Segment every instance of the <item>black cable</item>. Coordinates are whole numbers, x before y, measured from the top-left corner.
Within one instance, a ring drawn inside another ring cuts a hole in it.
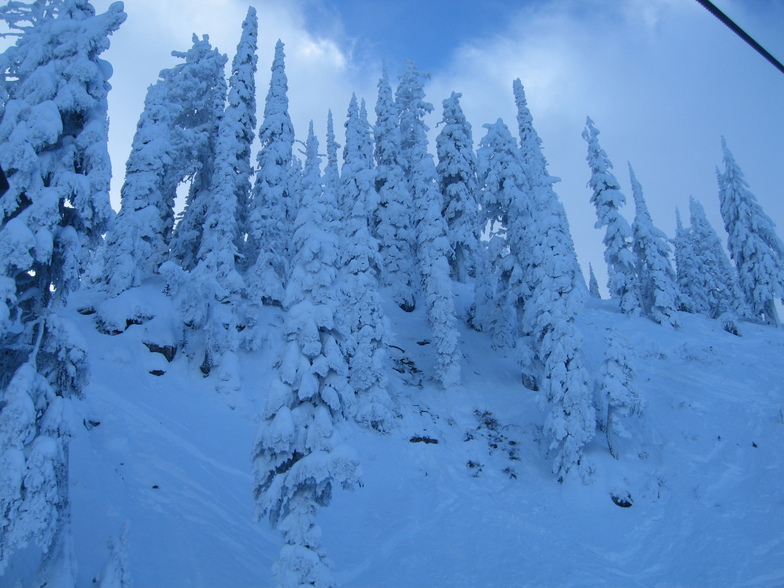
[[[709,0],[696,0],[698,2],[735,33],[748,44],[764,57],[780,71],[784,74],[784,65],[774,57],[725,14],[719,9]]]

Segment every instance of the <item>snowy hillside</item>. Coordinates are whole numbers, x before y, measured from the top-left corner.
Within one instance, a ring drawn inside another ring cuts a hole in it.
[[[744,322],[742,338],[723,331],[717,322],[680,312],[681,330],[673,331],[644,318],[625,318],[610,301],[593,301],[580,321],[590,372],[599,374],[607,328],[615,328],[630,342],[635,384],[646,405],[643,415],[625,421],[631,438],[618,438],[619,460],[612,459],[601,434],[584,451],[594,470],[587,484],[575,478],[558,485],[551,472],[535,393],[522,386],[516,362],[490,351],[489,336],[461,327],[464,383],[462,391],[446,393],[434,383],[435,360],[420,311],[408,315],[390,303],[386,308],[395,334],[390,357],[398,371],[392,387],[398,414],[392,432],[385,436],[346,422],[347,434],[361,461],[363,487],[352,492],[337,491],[330,506],[319,511],[325,549],[343,586],[486,586],[597,585],[772,586],[784,582],[784,550],[781,488],[784,483],[784,396],[784,332]],[[272,310],[263,319],[269,326],[261,353],[242,356],[242,393],[216,394],[216,375],[203,379],[180,353],[170,363],[143,343],[164,344],[173,333],[165,322],[168,301],[147,286],[137,294],[144,305],[162,314],[115,336],[98,332],[95,315],[81,316],[73,310],[97,302],[84,295],[73,300],[69,311],[88,343],[93,375],[84,400],[76,405],[76,435],[71,445],[71,497],[79,587],[89,585],[110,555],[105,544],[127,525],[127,568],[136,587],[200,586],[212,588],[271,585],[270,567],[279,553],[280,535],[264,521],[254,524],[249,455],[264,394],[281,316]],[[627,498],[633,506],[622,509],[611,497]]]

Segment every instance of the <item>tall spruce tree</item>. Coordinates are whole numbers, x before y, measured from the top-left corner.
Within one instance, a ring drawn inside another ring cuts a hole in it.
[[[236,308],[244,285],[236,264],[239,253],[238,244],[243,241],[241,228],[250,191],[250,150],[254,135],[255,117],[255,98],[252,94],[256,59],[255,51],[258,26],[255,9],[251,7],[242,26],[242,34],[232,66],[229,101],[219,122],[214,154],[212,181],[209,197],[204,204],[204,219],[201,239],[196,255],[196,264],[191,273],[188,290],[193,296],[184,296],[184,321],[189,327],[189,337],[196,338],[204,349],[201,370],[207,376],[215,366],[222,365],[224,369],[219,378],[219,387],[237,384],[237,376],[226,371],[237,363],[233,355],[236,345]],[[222,361],[223,355],[232,354],[227,362]]]
[[[340,175],[338,165],[338,150],[340,146],[336,141],[334,130],[333,118],[331,110],[329,110],[327,121],[327,141],[326,145],[327,159],[323,177],[324,183],[324,190],[329,194],[329,198],[334,199],[337,203],[340,189]]]
[[[185,207],[173,232],[171,244],[171,256],[186,270],[192,269],[196,263],[209,203],[214,198],[213,191],[218,126],[224,112],[227,88],[224,73],[227,57],[211,46],[207,34],[200,39],[193,35],[194,47],[187,52],[174,52],[173,56],[185,59],[191,66],[178,83],[170,87],[169,98],[174,101],[185,105],[175,122],[174,131],[175,140],[179,147],[178,157],[189,165],[184,180],[190,181]]]
[[[251,163],[251,153],[257,123],[256,108],[257,110],[255,77],[257,70],[258,19],[255,7],[250,6],[242,26],[242,33],[232,65],[229,82],[228,101],[223,118],[233,121],[232,125],[236,140],[233,157],[236,166],[233,178],[234,193],[237,200],[237,217],[236,250],[240,256],[244,251],[245,237],[249,231],[248,223],[251,189],[251,178],[253,170]],[[247,265],[240,260],[240,265],[243,269]]]
[[[567,472],[581,463],[583,446],[594,436],[596,421],[591,389],[582,354],[582,336],[576,326],[575,321],[583,306],[585,286],[578,264],[565,212],[552,186],[558,180],[549,175],[538,135],[535,130],[520,79],[512,83],[518,110],[521,161],[527,183],[531,220],[526,228],[529,254],[523,265],[527,294],[524,306],[523,326],[525,334],[531,336],[538,361],[543,367],[540,402],[548,412],[545,428],[554,437],[550,448],[558,450],[553,469],[561,481]]]
[[[296,194],[293,183],[295,172],[293,153],[294,131],[288,112],[288,84],[285,72],[285,58],[283,42],[277,41],[269,90],[266,98],[264,116],[259,133],[261,148],[257,157],[258,170],[254,187],[249,222],[247,261],[251,264],[246,277],[248,290],[252,299],[279,305],[283,298],[290,258],[290,228],[297,214]]]
[[[334,484],[352,488],[358,481],[358,464],[355,456],[341,437],[339,423],[349,415],[353,396],[347,380],[347,365],[339,343],[338,320],[343,304],[338,295],[339,269],[338,206],[333,194],[323,190],[319,170],[318,144],[311,127],[306,147],[307,153],[302,186],[302,204],[296,218],[293,239],[294,256],[284,304],[288,311],[285,326],[285,340],[278,359],[274,378],[267,392],[266,403],[252,454],[257,517],[268,517],[272,526],[281,529],[284,544],[273,570],[277,584],[285,587],[308,586],[330,587],[335,585],[321,545],[321,531],[316,522],[316,508],[330,504]]]
[[[748,310],[744,301],[743,293],[738,285],[737,274],[729,260],[718,236],[710,224],[701,204],[693,196],[690,200],[690,218],[691,228],[689,234],[692,242],[691,249],[694,258],[696,286],[700,291],[699,299],[701,303],[697,311],[712,318],[724,317],[725,327],[728,321],[748,316]]]
[[[775,304],[775,299],[784,299],[784,246],[775,231],[775,224],[764,212],[751,191],[742,171],[722,138],[725,168],[720,180],[720,195],[721,212],[728,235],[728,248],[737,269],[740,285],[752,315],[771,325],[779,326],[780,322]]]
[[[600,299],[601,295],[599,289],[598,282],[595,275],[591,264],[589,262],[589,283],[588,285],[589,293],[593,298]]]
[[[70,402],[82,396],[89,377],[86,346],[76,329],[61,315],[67,294],[78,288],[83,267],[98,247],[112,217],[108,194],[111,169],[107,146],[107,111],[111,66],[99,57],[109,46],[109,37],[126,19],[121,3],[112,4],[106,13],[98,15],[87,0],[12,2],[0,8],[0,17],[19,39],[0,56],[4,105],[0,117],[0,164],[8,176],[9,189],[0,198],[0,267],[0,528],[0,578],[15,552],[34,542],[43,553],[36,585],[74,586],[77,571],[70,534],[69,466]]]
[[[450,260],[451,276],[458,282],[465,283],[469,275],[474,275],[480,232],[478,218],[476,157],[474,151],[471,126],[466,119],[459,102],[461,94],[452,92],[451,96],[443,101],[443,127],[436,140],[438,160],[437,170],[439,183],[439,189],[444,199],[443,215],[447,223],[449,241],[454,255]]]
[[[643,409],[643,402],[633,384],[634,373],[629,352],[630,346],[628,341],[615,330],[611,329],[605,340],[606,348],[604,362],[601,369],[601,378],[599,382],[599,396],[602,403],[606,404],[607,410],[605,432],[609,451],[614,458],[619,459],[619,454],[615,441],[615,435],[628,438],[630,434],[623,425],[624,420],[642,413]]]
[[[677,278],[669,260],[670,244],[665,234],[653,225],[652,220],[643,196],[642,188],[629,164],[630,179],[636,208],[635,219],[632,226],[633,238],[633,249],[636,259],[640,298],[643,310],[649,316],[658,323],[674,327],[679,326],[674,315],[678,300]]]
[[[620,191],[620,186],[611,171],[613,166],[598,141],[598,132],[589,116],[582,135],[588,144],[587,160],[591,171],[591,177],[588,184],[592,191],[591,202],[595,205],[598,219],[595,228],[607,227],[603,241],[605,248],[605,260],[608,266],[608,287],[611,298],[619,301],[621,311],[625,314],[634,315],[640,313],[640,306],[632,246],[632,232],[627,222],[618,211],[626,202],[624,195]]]
[[[679,292],[678,305],[679,310],[694,313],[707,313],[708,309],[707,298],[702,287],[700,272],[698,270],[698,262],[694,249],[694,240],[690,227],[684,227],[679,210],[676,207],[676,232],[673,241],[677,283]]]
[[[378,240],[382,267],[380,278],[382,284],[390,288],[394,302],[407,312],[414,311],[416,290],[415,237],[412,222],[413,200],[407,184],[401,161],[398,115],[385,63],[378,85],[378,97],[375,110],[377,119],[374,128],[376,172],[376,190],[378,194],[378,206],[375,211],[372,222],[373,234]]]
[[[218,108],[226,92],[221,70],[226,58],[211,47],[207,35],[200,39],[194,35],[192,48],[185,52],[176,51],[171,54],[185,61],[172,68],[161,71],[157,82],[148,88],[144,108],[137,126],[121,192],[121,208],[116,221],[108,235],[105,253],[105,272],[109,295],[115,295],[140,284],[143,279],[157,272],[163,262],[169,258],[174,226],[174,208],[177,186],[188,178],[193,178],[189,195],[189,214],[185,226],[178,228],[180,257],[187,266],[193,262],[200,239],[205,207],[208,196],[202,196],[210,177]]]
[[[379,263],[378,245],[370,233],[370,211],[374,209],[377,196],[375,189],[375,173],[372,167],[372,153],[367,149],[370,138],[369,126],[357,104],[356,96],[352,96],[348,111],[343,163],[341,174],[341,200],[343,204],[343,225],[342,262],[344,311],[341,319],[345,329],[344,349],[349,370],[349,382],[356,395],[354,414],[360,424],[382,431],[388,430],[391,420],[391,401],[387,392],[385,320],[382,311],[376,274]]]
[[[527,282],[524,278],[524,262],[530,255],[529,241],[532,218],[528,187],[518,148],[507,126],[499,118],[496,123],[483,125],[487,130],[477,151],[482,221],[491,235],[489,251],[495,253],[487,264],[496,271],[484,272],[486,278],[492,278],[495,284],[488,289],[495,292],[493,298],[484,302],[492,304],[489,311],[482,311],[480,296],[476,295],[477,312],[480,316],[484,313],[491,317],[490,323],[495,347],[499,349],[514,347],[522,331],[522,307],[525,299],[530,293]],[[480,279],[476,284],[477,288],[487,288]]]
[[[433,105],[424,101],[424,81],[428,77],[418,70],[413,62],[407,61],[396,94],[401,133],[401,153],[409,188],[414,200],[414,224],[417,237],[417,258],[428,321],[434,341],[438,361],[437,376],[444,389],[459,385],[461,381],[461,357],[448,259],[453,255],[447,236],[447,226],[442,214],[443,206],[442,197],[437,188],[437,175],[432,156],[428,153],[427,126],[424,122],[424,116],[433,110]]]

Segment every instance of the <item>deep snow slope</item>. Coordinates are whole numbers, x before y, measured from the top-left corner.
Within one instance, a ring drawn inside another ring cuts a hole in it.
[[[636,375],[635,383],[647,406],[643,415],[625,422],[632,438],[618,440],[619,460],[612,459],[601,431],[586,451],[587,484],[577,477],[559,485],[552,476],[535,393],[522,386],[514,357],[492,351],[488,336],[462,329],[464,387],[446,394],[433,383],[435,361],[422,311],[407,314],[390,305],[386,310],[394,333],[390,349],[391,382],[399,413],[395,430],[385,436],[347,424],[362,465],[364,486],[352,492],[337,490],[331,505],[320,511],[324,547],[345,587],[586,585],[627,586],[769,586],[784,585],[784,331],[743,322],[743,338],[728,334],[714,321],[682,313],[680,331],[620,315],[610,301],[591,301],[580,322],[590,373],[599,375],[608,328],[614,328],[630,342]],[[79,422],[71,448],[73,527],[80,586],[89,586],[108,558],[107,541],[127,527],[127,558],[134,585],[142,588],[271,586],[270,568],[277,555],[280,535],[264,521],[254,523],[249,455],[274,358],[281,316],[271,309],[258,317],[260,351],[241,354],[242,391],[226,394],[216,393],[216,375],[205,378],[181,351],[170,362],[143,343],[176,344],[167,300],[150,288],[136,293],[138,304],[152,311],[118,335],[99,333],[95,314],[81,316],[75,310],[101,302],[86,295],[75,298],[69,312],[89,343],[93,380],[77,409]],[[633,506],[621,509],[611,496],[629,497]]]

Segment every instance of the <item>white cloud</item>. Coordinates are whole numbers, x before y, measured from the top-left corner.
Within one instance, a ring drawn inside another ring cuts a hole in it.
[[[656,224],[673,235],[675,206],[687,215],[689,194],[702,200],[716,229],[721,230],[714,167],[722,162],[718,137],[725,134],[759,200],[779,226],[784,226],[784,210],[780,202],[784,156],[784,118],[780,114],[784,78],[697,4],[671,0],[592,0],[579,2],[548,2],[521,11],[493,38],[469,40],[456,51],[449,67],[434,77],[429,98],[437,105],[452,89],[464,92],[462,102],[478,142],[484,132],[480,124],[502,117],[512,129],[517,128],[510,82],[518,76],[523,81],[536,128],[542,138],[552,174],[564,179],[556,188],[565,205],[582,262],[591,261],[598,274],[604,274],[600,231],[593,229],[594,214],[585,185],[589,174],[585,158],[585,144],[579,135],[589,114],[602,132],[600,141],[614,163],[616,175],[623,186],[629,186],[625,162],[632,160]],[[733,4],[726,9],[742,13],[762,33],[775,26]],[[631,224],[635,212],[631,203],[622,211]]]
[[[190,47],[192,34],[208,34],[213,45],[232,58],[238,41],[248,4],[237,0],[135,0],[126,3],[127,21],[112,38],[112,47],[102,56],[113,64],[114,72],[110,97],[110,152],[114,167],[114,178],[112,187],[113,205],[118,208],[124,163],[128,156],[137,120],[142,110],[147,87],[156,81],[159,70],[176,65],[179,60],[171,56],[171,50],[186,50]],[[369,97],[375,86],[362,70],[352,64],[336,40],[314,37],[305,27],[301,2],[254,1],[259,17],[259,36],[257,85],[258,117],[262,116],[275,44],[280,38],[285,44],[287,74],[289,81],[290,113],[298,135],[303,137],[309,120],[314,119],[319,135],[325,134],[327,109],[332,108],[339,129],[353,89]],[[110,4],[109,0],[95,0],[96,11],[102,12]]]

